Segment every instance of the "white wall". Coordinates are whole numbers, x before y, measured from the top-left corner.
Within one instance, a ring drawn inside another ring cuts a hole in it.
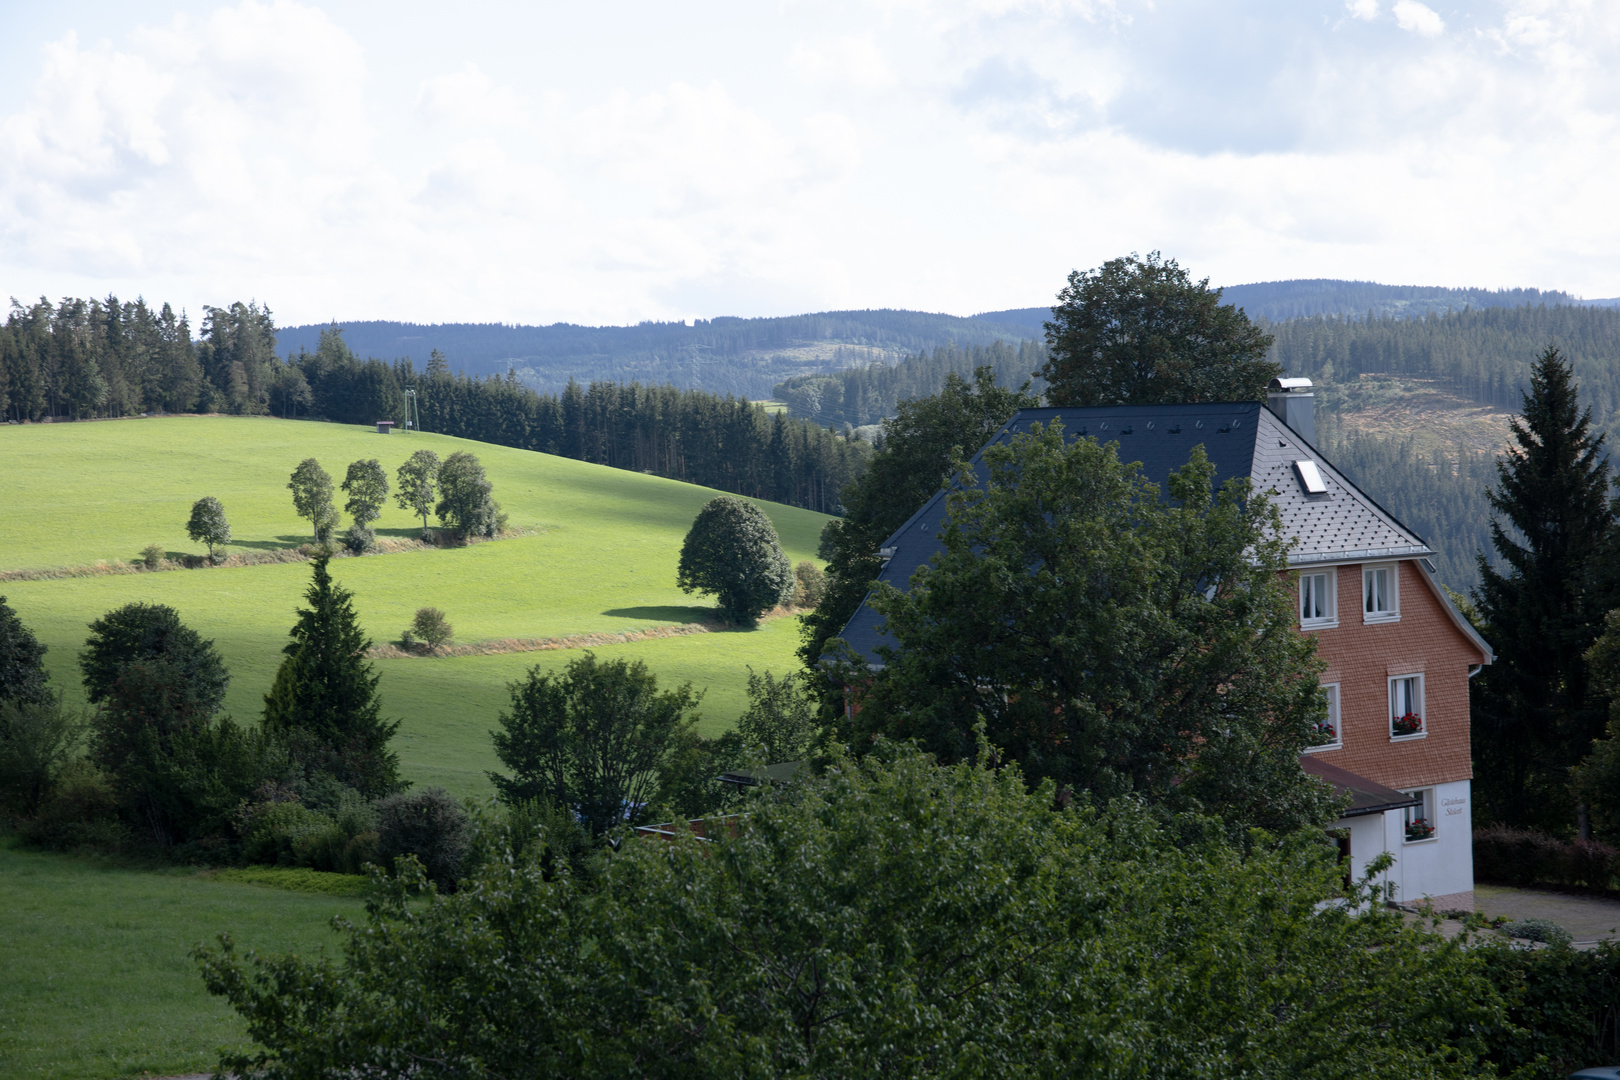
[[[1404,902],[1474,890],[1472,855],[1471,785],[1468,780],[1434,786],[1435,836],[1428,841],[1406,843],[1402,810],[1341,820],[1335,826],[1350,829],[1352,862],[1356,879],[1365,876],[1367,863],[1387,849],[1397,860],[1383,880],[1395,884],[1395,899]]]

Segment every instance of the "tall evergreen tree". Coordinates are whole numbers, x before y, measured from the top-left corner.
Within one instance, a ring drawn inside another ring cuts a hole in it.
[[[1607,703],[1591,689],[1585,654],[1599,634],[1612,598],[1591,587],[1593,562],[1615,529],[1615,513],[1607,497],[1610,479],[1602,436],[1592,434],[1590,408],[1582,410],[1570,366],[1556,347],[1548,347],[1538,358],[1522,403],[1522,416],[1510,423],[1515,445],[1498,465],[1498,483],[1488,498],[1499,519],[1491,525],[1491,543],[1505,565],[1500,573],[1481,556],[1477,606],[1498,659],[1473,682],[1473,749],[1478,791],[1484,816],[1513,824],[1568,828],[1577,816],[1568,776],[1603,732]]]
[[[380,679],[364,656],[371,642],[365,637],[352,604],[353,594],[333,582],[325,556],[313,560],[313,580],[305,595],[310,607],[300,609],[272,689],[265,699],[264,724],[267,733],[281,740],[294,758],[312,772],[325,772],[372,798],[401,790],[397,755],[387,747],[399,724],[381,719],[377,690]]]

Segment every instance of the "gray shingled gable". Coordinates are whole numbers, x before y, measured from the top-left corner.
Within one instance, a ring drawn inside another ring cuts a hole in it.
[[[1258,402],[1124,406],[1078,409],[1045,408],[1020,410],[985,446],[1003,443],[1032,424],[1061,419],[1068,437],[1090,436],[1104,442],[1118,442],[1121,459],[1141,462],[1144,477],[1163,487],[1169,473],[1185,464],[1194,445],[1202,444],[1215,469],[1216,487],[1235,476],[1247,476],[1278,505],[1287,535],[1295,538],[1290,554],[1290,565],[1370,558],[1414,558],[1432,553],[1424,542],[1353,485],[1334,466]],[[927,562],[939,548],[938,535],[946,513],[945,492],[935,494],[882,545],[894,549],[878,578],[903,589],[916,569]],[[863,602],[841,635],[858,653],[875,662],[881,618]],[[1295,460],[1316,461],[1328,488],[1326,495],[1307,495],[1294,469]],[[969,462],[977,468],[983,456],[983,447]]]

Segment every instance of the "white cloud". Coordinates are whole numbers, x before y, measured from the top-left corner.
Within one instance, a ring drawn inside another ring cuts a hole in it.
[[[1444,23],[1438,13],[1416,0],[1397,0],[1392,9],[1399,27],[1404,30],[1428,37],[1439,36],[1444,30]]]
[[[970,311],[1043,302],[1068,272],[1129,250],[1160,248],[1218,283],[1295,276],[1562,287],[1604,296],[1620,293],[1611,256],[1620,233],[1607,179],[1620,161],[1620,9],[1573,0],[1495,0],[1446,18],[1406,0],[1386,19],[1331,25],[1296,3],[1251,3],[1240,17],[1187,0],[1108,4],[1014,3],[737,10],[755,20],[740,38],[683,17],[636,40],[617,17],[586,8],[489,38],[423,29],[432,63],[404,58],[369,22],[289,1],[244,3],[99,40],[64,34],[37,44],[38,74],[0,103],[0,295],[141,293],[191,305],[259,296],[286,321],[376,317],[594,322],[879,305]]]
[[[1346,0],[1345,6],[1349,13],[1355,18],[1366,21],[1376,19],[1379,13],[1379,0]]]

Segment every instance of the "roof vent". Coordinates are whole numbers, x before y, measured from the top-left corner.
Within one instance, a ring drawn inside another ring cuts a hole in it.
[[[1291,429],[1302,437],[1306,442],[1314,444],[1314,397],[1311,380],[1304,378],[1273,378],[1267,396],[1267,407]]]

